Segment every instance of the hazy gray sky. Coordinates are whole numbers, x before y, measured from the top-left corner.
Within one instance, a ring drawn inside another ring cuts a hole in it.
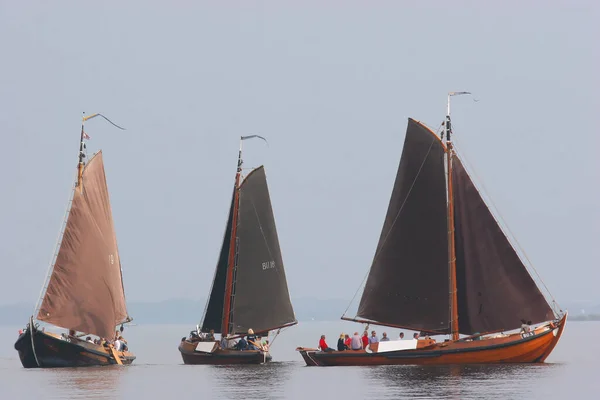
[[[88,123],[89,150],[103,150],[128,300],[159,300],[176,297],[201,298],[208,293],[222,238],[234,177],[239,135],[257,133],[269,138],[270,148],[257,140],[245,143],[245,167],[265,164],[291,295],[351,298],[369,269],[387,207],[409,116],[435,127],[443,120],[448,90],[471,90],[479,101],[455,97],[453,112],[456,141],[504,218],[559,302],[598,298],[600,239],[600,172],[598,160],[599,6],[595,1],[535,2],[427,2],[226,2],[61,2],[0,0],[0,132],[2,140],[0,218],[0,303],[36,302],[63,216],[76,164],[81,112],[101,112],[128,129],[124,133],[97,119]]]

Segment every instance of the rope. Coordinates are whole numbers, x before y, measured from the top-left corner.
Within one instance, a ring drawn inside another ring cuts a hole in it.
[[[270,348],[273,344],[276,339],[280,333],[282,329],[283,328],[279,328],[276,334],[274,335],[272,340],[270,340],[269,346],[269,350]]]
[[[522,254],[527,262],[528,266],[532,269],[538,279],[551,299],[553,304],[558,307],[562,313],[562,310],[560,306],[553,296],[549,289],[533,264],[513,233],[496,206],[492,198],[488,194],[485,186],[476,171],[468,161],[466,158],[461,155],[461,160],[463,160],[467,167],[473,174],[477,181],[478,185],[481,189],[480,192],[483,192],[493,209],[495,215],[502,224],[516,245],[518,249]]]
[[[381,253],[381,249],[382,250],[405,205],[420,174],[424,165],[437,138],[433,137],[429,148],[409,189],[407,194],[386,235],[382,241],[380,242],[379,251],[377,251],[373,259],[372,265],[374,264]],[[352,304],[357,295],[361,288],[364,284],[370,272],[370,268],[366,274],[351,300],[348,306],[344,312],[342,317],[346,315],[346,313]]]

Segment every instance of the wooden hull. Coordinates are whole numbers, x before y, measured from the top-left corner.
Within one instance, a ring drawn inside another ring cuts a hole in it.
[[[227,365],[250,364],[260,364],[272,361],[271,354],[256,350],[244,350],[244,351],[225,349],[225,350],[218,348],[212,352],[205,352],[195,351],[197,342],[193,343],[186,340],[180,343],[179,348],[184,364],[201,365]]]
[[[117,362],[110,349],[105,348],[102,346],[72,338],[68,341],[60,335],[52,333],[43,332],[34,328],[28,328],[24,333],[20,335],[15,344],[15,348],[18,352],[23,367],[28,368],[84,367],[93,366],[115,365]],[[116,352],[121,360],[123,365],[129,365],[137,358],[132,354],[128,352]]]
[[[477,340],[437,343],[431,339],[420,340],[416,349],[386,352],[384,353],[361,351],[322,352],[315,349],[297,348],[308,366],[343,366],[415,364],[419,365],[515,363],[542,363],[552,351],[562,335],[566,321],[566,314],[558,322],[550,326],[541,327],[536,329],[533,335],[523,337],[518,333],[505,336],[488,338]]]

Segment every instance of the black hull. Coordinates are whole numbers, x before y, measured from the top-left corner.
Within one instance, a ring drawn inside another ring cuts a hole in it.
[[[256,350],[240,351],[236,350],[224,350],[218,349],[211,353],[199,352],[194,350],[195,345],[185,341],[180,344],[179,348],[184,364],[197,365],[231,365],[254,364],[261,364],[269,362],[272,360],[272,356],[268,353],[264,353]]]
[[[118,363],[112,354],[99,346],[90,346],[98,349],[89,348],[85,343],[79,344],[73,343],[35,329],[28,328],[24,333],[19,336],[14,346],[18,352],[22,364],[24,368],[43,368],[76,367],[115,365]],[[129,365],[135,360],[135,356],[129,354],[122,357],[120,357],[123,365]]]

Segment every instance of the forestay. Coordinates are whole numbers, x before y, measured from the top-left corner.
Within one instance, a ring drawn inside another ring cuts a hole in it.
[[[440,140],[427,128],[413,119],[409,119],[402,153],[391,198],[379,241],[359,306],[357,316],[386,325],[401,326],[416,330],[446,332],[449,326],[449,296],[446,188],[444,166],[445,149]]]
[[[453,165],[457,287],[459,323],[460,333],[470,334],[513,329],[520,327],[522,319],[536,323],[550,320],[554,318],[553,312],[516,252],[485,203],[458,157],[453,156]]]

